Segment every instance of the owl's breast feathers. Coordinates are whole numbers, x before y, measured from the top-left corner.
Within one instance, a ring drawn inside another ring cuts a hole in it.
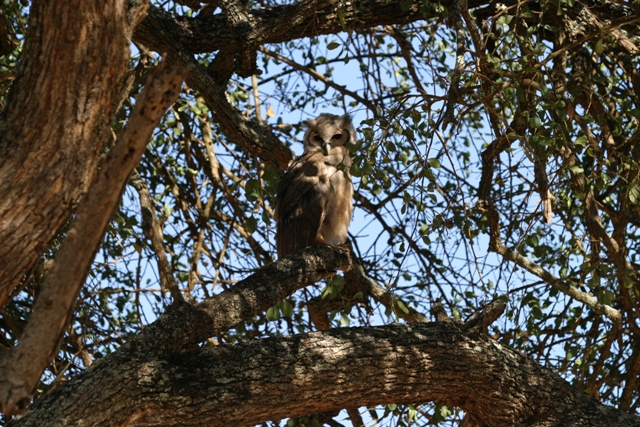
[[[276,243],[279,258],[315,243],[341,244],[346,241],[348,225],[351,220],[353,188],[347,173],[351,163],[346,146],[333,147],[327,157],[320,151],[306,152],[290,166],[278,187],[275,205],[275,219],[277,224]],[[341,162],[345,165],[344,171],[340,171],[336,168]]]

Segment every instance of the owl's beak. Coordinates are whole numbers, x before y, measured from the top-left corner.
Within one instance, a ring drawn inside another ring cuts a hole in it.
[[[328,156],[331,150],[331,145],[329,141],[325,141],[323,145],[322,144],[323,153],[327,156]]]

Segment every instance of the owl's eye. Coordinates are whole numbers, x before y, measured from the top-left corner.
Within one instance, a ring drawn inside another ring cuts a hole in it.
[[[318,135],[316,135],[312,138],[317,142],[318,142],[322,143],[323,141],[322,137]]]
[[[332,140],[337,140],[341,138],[342,134],[335,134],[332,136]]]

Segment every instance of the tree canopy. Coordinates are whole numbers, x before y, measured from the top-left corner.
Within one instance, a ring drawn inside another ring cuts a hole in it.
[[[636,0],[453,1],[219,0],[72,0],[61,2],[4,0],[0,14],[0,388],[3,426],[93,425],[348,426],[372,425],[559,426],[640,425],[640,284],[640,3]],[[276,260],[273,212],[275,190],[287,166],[300,152],[305,120],[326,113],[351,115],[359,137],[351,150],[355,209],[348,243],[339,247],[317,245]]]

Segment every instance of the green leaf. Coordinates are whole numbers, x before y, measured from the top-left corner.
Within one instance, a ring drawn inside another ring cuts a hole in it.
[[[364,127],[360,129],[360,131],[365,138],[365,139],[369,141],[373,140],[374,136],[374,131],[372,128],[368,127]]]
[[[293,315],[293,306],[290,302],[285,300],[279,305],[283,316],[288,317],[292,317]]]
[[[274,321],[279,319],[280,315],[279,307],[278,306],[275,306],[268,308],[266,313],[266,317],[268,321]]]
[[[399,309],[406,314],[409,314],[409,310],[407,306],[401,300],[397,300],[396,303]]]
[[[603,45],[604,40],[603,39],[599,39],[596,44],[595,48],[593,49],[597,52],[595,53],[602,54],[604,51],[604,43]]]
[[[512,20],[515,17],[512,15],[503,15],[499,17],[496,22],[496,26],[502,26],[509,25]]]
[[[350,174],[355,177],[360,177],[362,176],[362,172],[360,166],[357,162],[354,161],[351,166],[350,169]]]
[[[611,292],[607,290],[602,290],[600,293],[600,301],[604,304],[609,305],[613,303],[615,299],[615,295]]]
[[[253,217],[249,217],[245,219],[244,227],[246,231],[250,234],[254,233],[256,231],[257,227],[257,219]]]
[[[321,298],[324,299],[331,299],[332,295],[335,291],[335,290],[336,289],[329,285],[324,288],[321,294]]]
[[[338,44],[340,43],[335,42],[331,42],[327,45],[327,49],[330,50],[334,50],[342,45]]]
[[[534,115],[531,119],[531,126],[535,129],[542,127],[542,123],[540,119],[537,115]]]
[[[436,168],[436,169],[441,167],[441,163],[440,163],[439,159],[435,158],[429,158],[429,162],[431,166],[431,167]]]
[[[574,142],[575,145],[579,146],[586,147],[588,142],[588,138],[585,136],[581,136],[577,138],[576,139]]]
[[[569,168],[570,171],[577,174],[582,173],[584,173],[584,169],[581,167],[577,165],[574,165]]]
[[[261,188],[260,183],[257,179],[249,179],[245,185],[245,190],[247,199],[252,202],[260,199],[261,194],[260,193]]]
[[[340,291],[344,288],[345,282],[343,277],[339,275],[335,275],[331,280],[331,286],[335,287],[337,289],[336,290]]]
[[[431,424],[437,424],[441,422],[445,421],[446,418],[452,414],[452,411],[450,410],[445,406],[436,405],[434,409],[434,414],[430,421]]]
[[[418,412],[415,409],[411,408],[408,410],[407,417],[408,421],[416,421]]]
[[[346,314],[342,313],[341,312],[341,317],[340,321],[341,325],[345,326],[349,326],[350,324],[350,320],[348,316]]]
[[[402,151],[399,157],[399,160],[404,164],[402,165],[407,166],[409,158],[407,151]]]
[[[632,204],[636,205],[640,199],[640,191],[637,186],[636,188],[635,186],[630,189],[629,194],[629,199]]]

